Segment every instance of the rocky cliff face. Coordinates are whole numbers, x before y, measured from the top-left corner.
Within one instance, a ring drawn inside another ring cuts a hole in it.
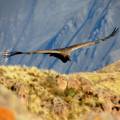
[[[119,61],[116,63],[106,67],[101,70],[93,72],[85,72],[69,74],[61,74],[54,71],[44,70],[40,70],[34,67],[7,66],[0,66],[0,85],[1,83],[0,90],[0,103],[1,107],[4,107],[12,111],[13,111],[14,115],[18,120],[22,120],[21,115],[23,115],[23,118],[32,114],[29,119],[50,120],[77,120],[82,118],[84,120],[94,120],[98,119],[103,120],[119,120],[120,118],[120,80],[120,71],[119,69],[120,63]],[[12,94],[15,94],[16,98],[12,98]],[[25,110],[21,110],[26,108],[25,112],[19,112]],[[9,91],[7,90],[4,91],[4,89],[9,89]],[[0,115],[1,118],[1,112]]]
[[[26,51],[30,50],[43,49],[53,49],[60,48],[72,45],[77,43],[89,41],[93,41],[98,38],[101,38],[107,35],[112,31],[114,27],[120,27],[120,18],[119,14],[120,8],[120,0],[59,0],[52,0],[52,2],[49,0],[29,0],[29,4],[27,0],[20,0],[19,2],[15,0],[1,0],[0,3],[0,52],[6,49],[14,51],[15,50]],[[32,66],[36,66],[40,68],[49,69],[53,69],[59,72],[64,73],[68,73],[84,71],[91,71],[102,68],[104,66],[111,63],[116,60],[120,59],[120,33],[113,38],[108,41],[92,47],[88,48],[81,49],[76,51],[71,55],[72,63],[70,62],[64,64],[59,60],[55,58],[51,57],[47,55],[38,55],[26,56],[24,55],[11,58],[8,61],[9,64],[15,64]]]

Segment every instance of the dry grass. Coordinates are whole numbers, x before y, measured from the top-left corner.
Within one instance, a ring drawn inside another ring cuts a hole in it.
[[[120,110],[120,97],[119,99],[120,93],[120,70],[115,67],[118,67],[117,65],[113,68],[116,70],[108,71],[111,69],[109,68],[107,73],[107,68],[97,72],[95,72],[89,73],[91,72],[81,73],[71,74],[67,75],[58,73],[54,71],[44,70],[40,70],[34,67],[29,68],[31,67],[9,66],[1,66],[0,69],[0,83],[15,93],[18,97],[22,103],[28,110],[34,114],[38,115],[42,120],[76,120],[81,119],[82,116],[85,120],[90,120],[87,117],[91,111],[93,113],[93,117],[95,120],[100,119],[98,120],[103,120],[104,117],[100,117],[103,115],[103,111],[105,115],[111,116],[111,120],[112,120],[113,115],[117,116],[119,114]]]

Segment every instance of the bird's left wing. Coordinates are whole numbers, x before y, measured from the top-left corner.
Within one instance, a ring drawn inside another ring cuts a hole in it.
[[[50,49],[52,50],[37,50],[26,52],[26,54],[47,54],[56,53],[57,54],[58,53],[59,55],[60,51],[55,49]]]
[[[35,50],[26,52],[18,51],[11,51],[11,52],[7,50],[3,51],[2,55],[4,56],[2,57],[9,57],[22,54],[28,54],[26,55],[35,54],[50,54],[54,53],[59,54],[61,52],[58,50],[53,50],[55,49],[51,50]]]

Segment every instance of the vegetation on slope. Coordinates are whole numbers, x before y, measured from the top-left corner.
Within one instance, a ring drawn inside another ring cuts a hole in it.
[[[0,84],[4,85],[7,88],[15,93],[18,97],[24,106],[32,113],[39,116],[41,120],[77,120],[85,117],[85,114],[89,115],[89,114],[92,110],[93,114],[93,116],[97,116],[96,114],[99,113],[103,114],[104,111],[104,113],[109,112],[112,120],[112,115],[114,116],[115,115],[117,120],[117,116],[119,116],[120,108],[120,74],[119,70],[111,71],[106,72],[106,68],[100,71],[89,73],[91,72],[81,73],[71,74],[67,75],[58,73],[54,71],[44,70],[38,70],[37,68],[33,67],[8,66],[1,66],[0,69]],[[102,118],[102,116],[100,120],[104,120]],[[96,113],[95,115],[94,112]]]

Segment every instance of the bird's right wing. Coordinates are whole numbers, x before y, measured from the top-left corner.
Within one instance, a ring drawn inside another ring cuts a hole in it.
[[[73,45],[69,47],[66,47],[66,50],[73,51],[80,48],[91,46],[93,46],[93,45],[101,43],[103,41],[105,41],[114,36],[115,36],[119,29],[120,28],[114,28],[114,31],[113,29],[112,33],[105,37],[100,39],[98,39],[94,41],[90,41],[86,42]]]

